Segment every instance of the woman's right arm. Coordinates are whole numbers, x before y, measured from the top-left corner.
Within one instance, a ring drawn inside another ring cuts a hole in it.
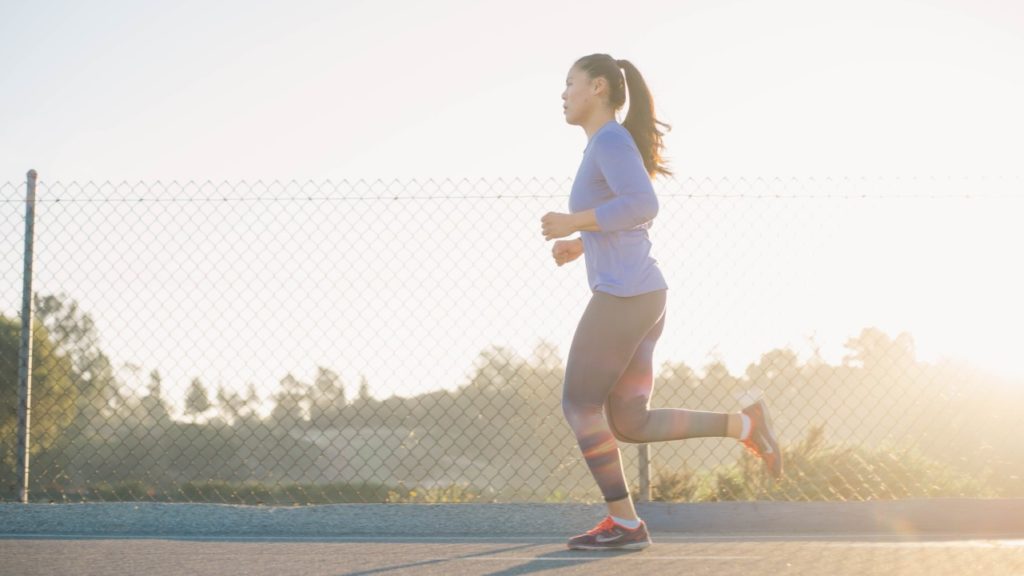
[[[555,242],[552,249],[552,254],[558,266],[561,266],[576,259],[583,254],[584,250],[582,238],[577,238],[572,240],[560,240]]]

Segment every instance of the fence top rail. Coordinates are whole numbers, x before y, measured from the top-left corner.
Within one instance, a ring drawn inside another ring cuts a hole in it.
[[[563,198],[572,180],[567,177],[498,177],[494,178],[424,179],[287,180],[221,181],[204,180],[135,182],[53,181],[39,180],[40,203],[68,202],[184,202],[360,200],[485,200],[519,198]],[[846,199],[1024,199],[1024,176],[1016,177],[782,177],[694,177],[657,179],[655,185],[660,197],[756,200],[773,199],[841,200]],[[26,183],[0,182],[0,203],[21,203]]]

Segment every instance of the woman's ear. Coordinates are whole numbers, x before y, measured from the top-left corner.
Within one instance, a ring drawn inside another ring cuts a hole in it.
[[[608,94],[608,86],[607,79],[602,76],[595,77],[591,81],[591,91],[594,96],[600,96]]]

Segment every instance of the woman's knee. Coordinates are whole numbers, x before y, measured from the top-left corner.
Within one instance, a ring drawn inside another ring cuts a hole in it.
[[[570,426],[574,431],[579,432],[585,428],[593,425],[594,418],[603,418],[602,413],[602,407],[599,405],[595,406],[589,403],[583,402],[565,395],[562,401],[562,406],[563,414]]]
[[[610,398],[607,404],[606,409],[610,429],[615,437],[619,440],[632,443],[644,442],[643,436],[648,414],[646,397],[638,396],[630,399]]]
[[[632,437],[625,434],[619,429],[619,427],[612,423],[608,425],[613,436],[617,441],[629,443],[638,443],[638,441]]]
[[[643,443],[644,441],[641,437],[644,428],[626,424],[625,426],[621,422],[611,417],[609,419],[609,427],[614,437],[620,441],[630,443]]]

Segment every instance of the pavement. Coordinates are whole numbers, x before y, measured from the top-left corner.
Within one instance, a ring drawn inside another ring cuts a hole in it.
[[[835,503],[744,502],[695,504],[643,504],[638,507],[650,528],[655,544],[640,552],[578,552],[565,549],[565,537],[590,528],[603,515],[603,506],[580,504],[386,504],[283,507],[138,503],[57,504],[0,504],[0,575],[143,574],[150,576],[210,574],[226,575],[487,574],[744,574],[887,574],[1024,575],[1024,500],[931,499],[881,502]]]

